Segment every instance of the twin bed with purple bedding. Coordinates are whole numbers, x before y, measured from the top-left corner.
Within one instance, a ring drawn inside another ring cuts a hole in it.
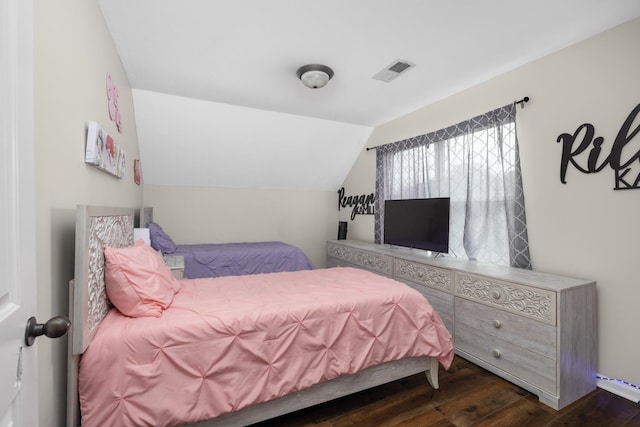
[[[307,270],[313,269],[311,262],[299,248],[282,242],[253,242],[209,244],[176,245],[172,240],[157,223],[151,222],[147,224],[150,236],[151,246],[165,255],[179,255],[184,257],[184,277],[190,279],[211,277],[234,276],[252,274]]]

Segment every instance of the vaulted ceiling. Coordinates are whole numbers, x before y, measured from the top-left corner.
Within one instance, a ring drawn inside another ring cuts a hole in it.
[[[98,0],[134,92],[135,111],[145,184],[315,190],[337,190],[375,126],[434,102],[634,18],[640,16],[640,0],[326,0],[322,2],[306,0]],[[307,89],[297,78],[296,69],[311,62],[329,65],[336,74],[323,89]],[[398,60],[413,62],[415,66],[389,83],[371,77]]]

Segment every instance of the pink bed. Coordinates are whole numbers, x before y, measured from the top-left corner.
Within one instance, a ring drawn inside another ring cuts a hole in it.
[[[399,282],[357,269],[339,268],[177,281],[158,252],[140,241],[133,243],[134,209],[79,205],[76,211],[76,254],[75,277],[70,283],[70,318],[74,320],[69,342],[67,426],[159,426],[185,424],[212,427],[245,426],[415,374],[424,373],[434,389],[438,388],[438,366],[448,368],[454,354],[450,335],[435,312],[420,293]]]
[[[113,308],[103,320],[80,362],[79,389],[83,426],[116,426],[133,425],[166,426],[212,418],[256,403],[270,400],[346,374],[351,374],[373,365],[409,357],[431,356],[448,369],[453,357],[452,339],[436,312],[420,293],[401,283],[361,270],[349,268],[331,269],[180,281],[181,288],[161,317],[126,317]]]

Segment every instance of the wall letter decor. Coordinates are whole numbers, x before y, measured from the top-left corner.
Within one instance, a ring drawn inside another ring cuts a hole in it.
[[[351,220],[353,220],[357,214],[372,215],[375,213],[374,207],[375,197],[374,193],[367,195],[352,196],[344,197],[344,186],[338,192],[338,210],[339,210],[348,206],[353,208],[351,215]]]
[[[579,126],[573,134],[565,133],[558,135],[557,143],[562,143],[562,153],[560,169],[560,181],[566,185],[566,174],[569,164],[573,165],[577,170],[583,173],[598,173],[608,165],[614,170],[615,190],[640,188],[640,147],[625,147],[640,131],[640,124],[633,125],[640,112],[640,103],[631,112],[619,130],[609,154],[604,159],[600,160],[604,138],[600,136],[595,136],[595,128],[592,124],[586,123]],[[586,161],[575,158],[590,148]],[[581,139],[576,148],[573,143]],[[635,169],[631,166],[635,163]]]

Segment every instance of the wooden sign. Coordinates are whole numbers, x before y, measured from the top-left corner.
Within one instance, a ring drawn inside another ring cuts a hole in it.
[[[560,171],[560,181],[566,185],[566,175],[569,164],[581,172],[587,174],[600,172],[608,165],[614,172],[614,190],[635,189],[640,188],[640,138],[635,139],[636,144],[627,146],[640,132],[640,123],[633,125],[640,112],[640,103],[631,112],[622,125],[614,141],[609,153],[605,158],[602,148],[606,138],[596,135],[595,128],[591,123],[585,123],[579,126],[573,134],[563,133],[558,136],[557,142],[562,144],[562,153]],[[579,156],[588,151],[588,156]]]
[[[338,210],[348,207],[352,207],[351,220],[353,220],[356,215],[373,215],[375,212],[375,193],[344,197],[345,190],[343,186],[338,192]]]

